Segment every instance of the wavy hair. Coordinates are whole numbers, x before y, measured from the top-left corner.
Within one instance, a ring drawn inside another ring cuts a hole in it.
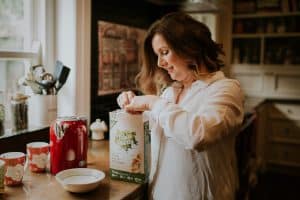
[[[223,61],[218,58],[220,54],[225,55],[221,45],[213,41],[211,37],[211,33],[208,27],[204,24],[194,19],[186,13],[180,12],[174,12],[166,15],[152,24],[149,29],[144,39],[143,50],[143,64],[140,72],[136,78],[136,82],[139,89],[146,94],[158,94],[162,88],[174,82],[165,70],[157,66],[157,60],[158,58],[152,47],[152,39],[156,34],[160,34],[165,40],[170,48],[181,58],[187,60],[187,65],[194,73],[196,77],[201,77],[200,66],[206,67],[209,72],[214,72],[220,70],[224,65]]]

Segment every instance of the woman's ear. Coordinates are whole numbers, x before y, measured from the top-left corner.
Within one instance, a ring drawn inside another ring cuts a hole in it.
[[[198,67],[198,65],[196,61],[187,61],[187,65],[189,69],[194,69]]]

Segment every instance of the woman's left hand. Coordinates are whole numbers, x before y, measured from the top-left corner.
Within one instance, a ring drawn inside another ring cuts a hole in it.
[[[145,95],[141,96],[137,96],[133,97],[130,103],[131,104],[129,104],[125,106],[125,110],[129,112],[138,111],[144,111],[151,110],[154,104],[159,98],[158,96],[152,95]]]

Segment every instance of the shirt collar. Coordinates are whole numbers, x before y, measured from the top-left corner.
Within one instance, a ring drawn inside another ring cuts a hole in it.
[[[191,88],[197,87],[198,88],[202,88],[206,87],[212,83],[216,81],[224,78],[225,77],[223,72],[221,71],[217,71],[212,73],[211,73],[201,77],[201,78],[197,80],[192,83]],[[178,89],[182,88],[182,87],[181,83],[175,81],[175,82],[172,83],[172,87],[176,89],[177,87]]]
[[[216,71],[218,72],[210,73],[210,74],[203,77],[204,78],[199,79],[194,82],[193,82],[191,87],[199,87],[203,88],[218,80],[223,79],[225,76],[223,72],[221,71]]]

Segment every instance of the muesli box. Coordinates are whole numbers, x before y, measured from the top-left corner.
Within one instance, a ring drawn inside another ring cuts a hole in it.
[[[118,109],[109,113],[110,123],[110,175],[112,179],[124,180],[125,181],[139,183],[144,183],[148,181],[149,170],[150,152],[150,142],[149,123],[146,118],[143,114],[130,114],[123,110]]]

